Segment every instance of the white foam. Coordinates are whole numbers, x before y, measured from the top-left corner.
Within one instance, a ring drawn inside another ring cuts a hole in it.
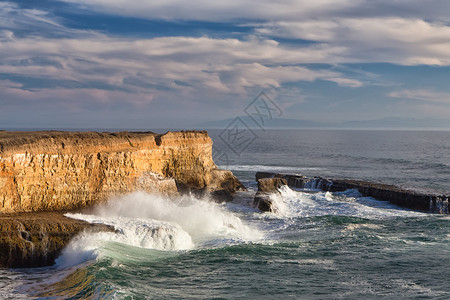
[[[3,299],[29,299],[29,296],[24,293],[18,291],[21,287],[24,281],[25,275],[11,270],[3,269],[0,272],[0,297]]]
[[[339,193],[322,192],[312,193],[308,193],[300,191],[295,191],[286,186],[280,188],[280,195],[276,195],[273,199],[275,205],[278,209],[275,216],[282,218],[309,217],[331,215],[351,216],[372,219],[378,219],[394,217],[426,216],[426,214],[405,209],[396,206],[388,202],[376,200],[370,197],[362,197],[357,190],[350,190]]]
[[[188,196],[172,199],[143,192],[136,192],[112,199],[105,205],[98,207],[90,214],[66,214],[67,217],[83,220],[88,222],[113,226],[117,232],[84,233],[80,235],[69,244],[58,259],[57,263],[61,265],[72,265],[101,256],[101,247],[106,242],[115,242],[142,248],[172,251],[186,250],[207,245],[212,246],[216,244],[258,240],[262,238],[262,233],[243,224],[239,218],[216,203],[196,199]]]
[[[107,218],[93,215],[77,214],[66,214],[67,217],[86,221],[92,223],[109,225],[114,227],[117,232],[83,233],[65,248],[63,254],[56,263],[63,265],[73,265],[88,260],[93,259],[99,255],[98,250],[104,242],[116,242],[132,246],[150,249],[165,250],[188,250],[194,247],[191,237],[179,226],[175,224],[146,219],[141,219],[116,216],[111,218]]]

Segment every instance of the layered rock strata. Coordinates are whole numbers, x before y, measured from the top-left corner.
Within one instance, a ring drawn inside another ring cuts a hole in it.
[[[401,188],[393,185],[381,184],[370,182],[357,180],[337,179],[331,179],[320,177],[311,178],[299,175],[280,174],[265,172],[257,172],[256,177],[257,181],[262,178],[282,178],[286,180],[288,185],[292,187],[318,189],[333,192],[344,191],[348,189],[356,189],[365,197],[372,197],[378,200],[387,201],[402,207],[428,212],[443,214],[449,214],[449,196],[443,195],[427,194]]]
[[[128,132],[110,133],[88,132],[12,132],[2,131],[0,135],[0,213],[59,210],[86,207],[107,200],[110,196],[137,190],[143,190],[172,195],[180,192],[225,190],[232,194],[238,189],[243,187],[230,171],[218,170],[212,159],[212,142],[206,131],[170,132],[164,134],[157,134],[149,132]]]

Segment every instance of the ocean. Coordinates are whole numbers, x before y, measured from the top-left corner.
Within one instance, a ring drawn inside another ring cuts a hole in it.
[[[450,194],[450,131],[288,130],[253,130],[250,139],[243,139],[238,145],[224,131],[210,130],[218,165],[231,170],[247,187],[248,191],[239,192],[232,203],[218,204],[188,196],[172,199],[140,192],[112,199],[105,205],[87,214],[68,214],[73,218],[112,225],[118,230],[114,233],[86,233],[75,238],[51,268],[0,270],[0,299],[44,299],[319,299],[397,299],[401,298],[434,299],[450,299],[450,287],[447,281],[450,275],[450,219],[448,215],[436,215],[404,209],[369,197],[362,197],[355,189],[335,193],[285,188],[274,199],[279,213],[261,213],[252,207],[252,200],[256,191],[255,172],[265,171],[337,178],[351,178],[398,185],[406,188],[435,193]]]

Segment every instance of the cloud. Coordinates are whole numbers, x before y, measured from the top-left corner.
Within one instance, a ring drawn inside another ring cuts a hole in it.
[[[361,85],[356,80],[344,78],[341,73],[324,70],[314,70],[298,66],[297,63],[307,60],[307,51],[303,52],[283,47],[271,40],[250,39],[246,41],[234,39],[216,39],[205,37],[196,38],[188,37],[167,37],[148,39],[138,39],[114,38],[97,34],[91,38],[67,39],[56,39],[40,37],[14,38],[2,38],[0,45],[0,73],[18,76],[53,80],[54,85],[59,82],[65,86],[72,85],[78,88],[92,87],[94,83],[107,89],[118,89],[132,93],[155,89],[192,91],[211,90],[216,92],[245,94],[245,89],[251,87],[278,87],[285,82],[324,80],[335,82],[343,86],[357,87]],[[326,55],[326,51],[322,54],[319,48],[316,53],[309,49],[313,56]]]
[[[348,63],[367,62],[385,62],[406,65],[450,65],[450,26],[443,23],[433,23],[418,19],[409,19],[394,17],[387,18],[339,18],[332,20],[308,20],[297,22],[273,22],[260,24],[257,31],[265,36],[309,40],[322,44],[323,49],[342,49],[329,60]]]
[[[15,36],[24,36],[29,35],[55,37],[67,37],[76,34],[81,35],[84,31],[68,28],[60,24],[60,20],[49,12],[39,9],[33,9],[21,8],[17,3],[7,2],[0,2],[0,27],[4,38],[5,34],[11,38]]]
[[[269,39],[282,37],[286,38],[308,40],[318,43],[315,47],[296,46],[299,51],[305,51],[305,58],[298,63],[361,63],[384,62],[405,65],[450,65],[450,30],[448,12],[450,8],[450,2],[441,0],[430,0],[426,2],[418,0],[377,1],[363,0],[352,1],[348,0],[322,0],[318,1],[296,0],[270,1],[266,0],[256,2],[248,0],[217,1],[195,0],[187,2],[179,0],[157,1],[99,0],[65,0],[71,3],[85,6],[98,12],[149,19],[184,20],[197,20],[219,22],[233,22],[253,28],[258,34]],[[318,55],[313,55],[311,50],[319,51]]]
[[[392,17],[434,19],[444,21],[449,21],[450,3],[446,0],[427,0],[425,4],[423,0],[336,0],[281,0],[277,1],[261,0],[257,2],[250,0],[239,0],[219,1],[197,0],[188,1],[178,0],[155,1],[123,0],[60,0],[103,13],[108,13],[117,15],[150,19],[187,20],[202,20],[218,22],[241,20],[290,21],[326,19],[334,18],[375,17]]]
[[[327,80],[334,82],[336,82],[339,86],[356,88],[359,87],[363,86],[363,83],[357,80],[345,78],[335,77],[337,78],[330,78]]]
[[[396,98],[400,98],[416,100],[434,103],[446,104],[450,104],[450,93],[440,92],[433,91],[429,90],[420,89],[416,90],[409,90],[405,89],[400,91],[395,91],[388,94],[389,97]]]
[[[63,1],[84,6],[98,12],[150,19],[187,20],[204,20],[217,22],[244,19],[296,19],[304,17],[319,16],[327,15],[344,11],[356,6],[361,1],[343,0],[283,0],[279,1],[263,0],[256,2],[252,0],[236,0],[220,1],[198,0],[189,1],[177,0],[156,1],[104,0],[65,0]]]

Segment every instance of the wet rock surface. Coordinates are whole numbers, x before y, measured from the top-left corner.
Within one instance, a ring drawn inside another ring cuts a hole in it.
[[[378,200],[384,201],[388,201],[399,206],[416,210],[444,214],[449,214],[448,206],[449,196],[432,194],[426,194],[401,188],[394,185],[389,185],[357,180],[339,179],[332,179],[320,177],[307,177],[300,175],[294,175],[265,172],[257,172],[255,177],[258,181],[264,178],[282,178],[286,180],[288,185],[292,187],[318,189],[325,191],[335,192],[344,191],[348,189],[356,189],[365,197],[372,197]]]
[[[75,235],[83,231],[114,231],[114,228],[104,225],[97,225],[65,217],[62,212],[40,212],[38,213],[4,214],[0,215],[0,267],[5,268],[38,267],[52,265],[62,250],[70,241]]]
[[[282,186],[287,185],[287,181],[283,178],[273,177],[271,178],[263,178],[257,179],[258,185],[258,190],[254,198],[253,202],[253,206],[264,212],[275,212],[275,209],[273,205],[273,201],[271,195],[275,194],[279,194],[279,190]]]

